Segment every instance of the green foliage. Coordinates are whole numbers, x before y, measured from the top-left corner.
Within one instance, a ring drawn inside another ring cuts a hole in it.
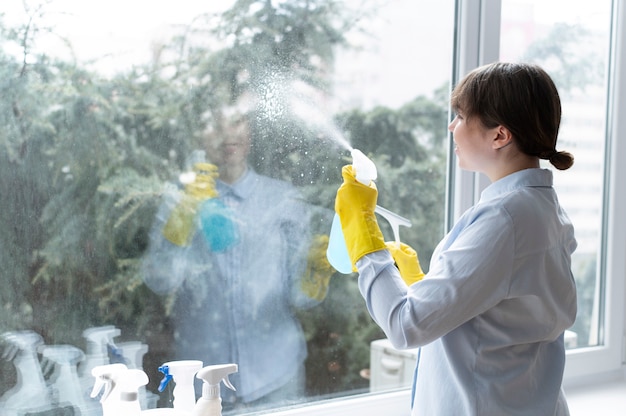
[[[560,23],[554,25],[545,38],[535,42],[529,46],[522,60],[540,64],[548,71],[562,93],[567,93],[574,89],[584,89],[590,85],[597,84],[598,80],[604,80],[605,57],[597,52],[603,50],[593,45],[582,47],[581,44],[597,41],[589,32],[579,25]],[[590,55],[589,51],[594,51]]]

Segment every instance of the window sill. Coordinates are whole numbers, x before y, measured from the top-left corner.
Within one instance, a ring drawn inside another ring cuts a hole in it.
[[[582,385],[569,388],[565,388],[565,392],[570,410],[571,416],[584,416],[597,414],[599,409],[602,409],[602,416],[623,416],[626,408],[626,373],[620,378],[595,384]]]
[[[404,415],[409,416],[410,390],[402,390],[389,393],[375,394],[353,398],[332,400],[325,402],[272,413],[271,416],[338,416],[355,415],[364,416],[385,414]],[[571,416],[586,416],[596,414],[600,408],[603,416],[623,416],[626,408],[626,368],[624,374],[619,378],[596,383],[582,384],[567,388],[565,391]]]

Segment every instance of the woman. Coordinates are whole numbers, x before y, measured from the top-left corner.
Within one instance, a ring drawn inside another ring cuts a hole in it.
[[[538,66],[526,64],[496,63],[478,68],[466,76],[452,91],[451,104],[457,115],[449,126],[456,145],[455,152],[461,169],[484,173],[492,182],[482,193],[479,202],[462,216],[434,251],[429,271],[424,277],[415,253],[408,245],[399,249],[385,244],[374,214],[377,192],[374,184],[366,186],[356,182],[351,165],[343,168],[344,182],[337,194],[336,205],[351,259],[359,271],[359,286],[371,315],[396,348],[420,348],[413,389],[412,415],[495,415],[569,415],[561,387],[565,358],[564,331],[573,324],[576,314],[576,290],[571,271],[571,255],[577,246],[572,224],[560,206],[552,184],[552,171],[540,168],[540,159],[546,159],[558,169],[565,170],[573,164],[573,155],[556,149],[561,113],[559,95],[550,77]]]

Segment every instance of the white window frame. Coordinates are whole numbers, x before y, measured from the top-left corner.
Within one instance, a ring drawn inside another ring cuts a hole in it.
[[[614,0],[612,23],[614,27],[608,80],[611,93],[607,100],[608,111],[607,130],[607,180],[604,189],[605,194],[604,229],[605,242],[603,246],[604,258],[599,270],[604,273],[604,334],[601,346],[576,349],[568,352],[564,380],[565,387],[595,384],[599,382],[626,378],[626,309],[624,305],[626,293],[626,188],[622,178],[626,177],[626,122],[626,77],[619,78],[619,74],[626,74],[626,23],[626,2]],[[498,60],[499,50],[501,0],[457,0],[456,25],[457,35],[452,79],[457,80],[474,67]],[[350,415],[371,416],[383,414],[409,415],[410,389],[393,392],[355,396],[319,402],[273,413],[277,416],[329,416]],[[447,222],[452,223],[466,209],[473,205],[488,182],[483,175],[468,173],[455,168],[455,161],[451,159],[448,167],[450,196],[447,207]]]
[[[623,305],[626,295],[626,217],[626,194],[622,178],[626,175],[626,166],[623,161],[626,155],[626,85],[626,47],[626,4],[619,0],[613,0],[612,33],[612,50],[609,58],[608,83],[610,93],[607,99],[608,116],[606,123],[607,146],[605,151],[607,163],[604,197],[605,204],[603,229],[605,238],[603,247],[604,259],[599,270],[605,275],[604,285],[603,338],[601,346],[568,351],[564,383],[566,387],[625,378],[626,344],[626,310]]]

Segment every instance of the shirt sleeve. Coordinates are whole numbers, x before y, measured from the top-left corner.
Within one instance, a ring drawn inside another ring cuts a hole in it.
[[[507,296],[513,267],[514,235],[510,218],[504,210],[492,209],[470,213],[462,218],[434,252],[429,271],[424,279],[407,288],[402,281],[390,254],[385,250],[369,254],[357,262],[359,273],[359,287],[372,317],[383,330],[394,346],[401,349],[419,347],[430,343],[498,303]]]

